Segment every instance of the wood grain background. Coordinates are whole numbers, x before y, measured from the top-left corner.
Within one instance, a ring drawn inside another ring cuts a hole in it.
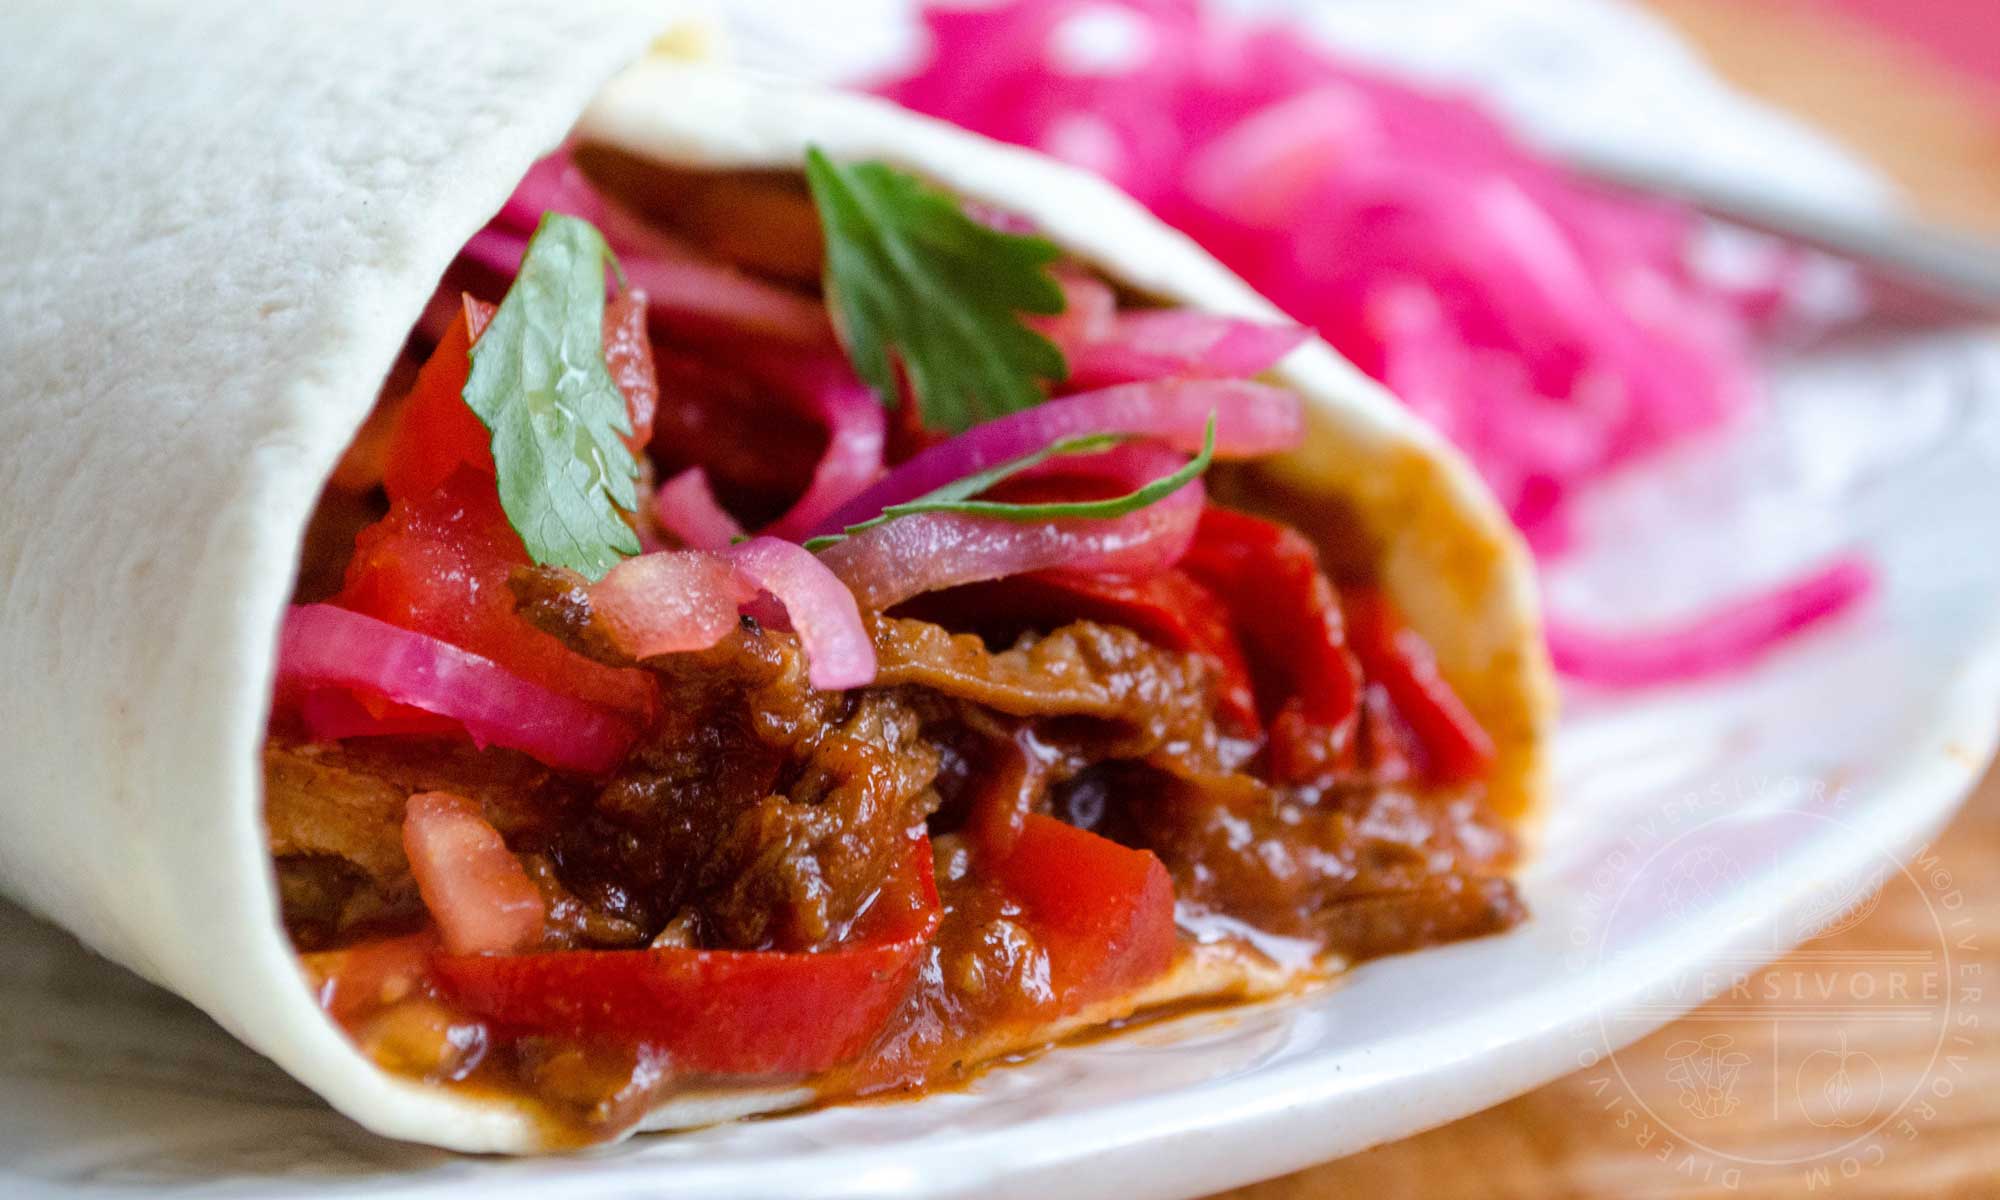
[[[1326,1165],[1230,1193],[1226,1200],[1304,1200],[1308,1197],[1784,1197],[1819,1194],[1853,1197],[2000,1198],[2000,830],[2000,772],[1993,773],[1935,847],[1976,922],[1960,959],[1982,974],[1962,986],[1950,1058],[1936,1058],[1937,1030],[1928,1025],[1856,1020],[1841,1029],[1856,1062],[1878,1070],[1891,1095],[1918,1084],[1951,1092],[1843,1174],[1840,1155],[1821,1160],[1824,1177],[1805,1167],[1740,1166],[1722,1155],[1810,1157],[1830,1148],[1826,1132],[1804,1120],[1774,1119],[1770,1105],[1749,1104],[1698,1123],[1703,1153],[1659,1135],[1642,1144],[1643,1122],[1621,1121],[1625,1100],[1604,1084],[1604,1071],[1580,1072],[1476,1116]],[[1752,0],[1644,0],[1687,35],[1738,86],[1803,115],[1882,166],[1933,219],[2000,235],[2000,113],[1980,91],[1903,46],[1805,5]],[[1719,1035],[1741,1047],[1770,1046],[1781,999],[1765,999],[1768,984],[1824,976],[1830,963],[1870,963],[1879,975],[1937,950],[1940,932],[1922,888],[1886,887],[1879,906],[1851,929],[1818,941],[1753,978],[1752,1003],[1710,1005],[1619,1054],[1620,1061],[1660,1063],[1679,1044]],[[1673,1113],[1678,1086],[1632,1072],[1641,1099]],[[1999,22],[2000,0],[1986,0]]]

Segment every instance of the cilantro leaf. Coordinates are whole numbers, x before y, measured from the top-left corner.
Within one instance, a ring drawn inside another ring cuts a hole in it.
[[[621,438],[631,432],[626,401],[606,366],[603,348],[606,265],[617,266],[602,235],[590,224],[572,216],[548,212],[530,240],[516,279],[471,353],[472,366],[462,397],[490,430],[501,505],[534,562],[571,568],[596,581],[623,557],[640,552],[638,538],[619,513],[636,509],[639,466]]]
[[[957,433],[982,420],[1034,406],[1046,398],[1039,381],[1065,378],[1068,366],[1056,345],[1023,323],[1021,313],[1061,313],[1065,296],[1045,270],[1060,253],[1047,239],[1005,233],[972,220],[955,198],[883,163],[836,164],[815,147],[808,147],[806,173],[826,238],[826,293],[853,366],[887,408],[899,405],[897,362],[907,371],[925,425]]]
[[[1110,519],[1125,515],[1163,499],[1206,472],[1214,458],[1216,417],[1211,413],[1206,426],[1203,444],[1198,454],[1181,468],[1121,496],[1089,501],[1017,503],[978,500],[971,498],[1004,480],[1058,456],[1098,453],[1137,435],[1102,434],[1063,439],[1050,446],[945,485],[914,500],[885,507],[880,516],[846,527],[842,534],[813,538],[804,547],[815,552],[846,538],[898,518],[919,513],[944,512],[984,516],[1024,523],[1073,518]]]

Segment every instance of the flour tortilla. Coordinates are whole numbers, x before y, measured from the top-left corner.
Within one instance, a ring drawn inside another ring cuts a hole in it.
[[[0,117],[11,134],[0,186],[0,818],[0,886],[108,956],[187,998],[361,1123],[385,1135],[467,1151],[532,1152],[546,1143],[531,1114],[388,1076],[366,1061],[312,1003],[280,923],[260,813],[260,761],[276,641],[309,511],[454,252],[496,211],[532,160],[558,143],[590,105],[584,133],[636,153],[687,165],[796,165],[808,140],[839,157],[881,157],[1019,213],[1135,290],[1224,312],[1267,317],[1272,310],[1212,260],[1098,181],[864,99],[806,91],[709,68],[649,60],[612,79],[682,14],[676,5],[598,0],[98,2],[13,0],[0,44]],[[1497,796],[1524,819],[1541,789],[1540,751],[1552,710],[1527,561],[1513,532],[1461,460],[1348,365],[1316,343],[1289,357],[1278,375],[1311,399],[1312,437],[1278,472],[1350,498],[1384,542],[1386,583],[1503,750]],[[1220,956],[1197,956],[1157,996],[1261,991],[1272,981]],[[796,1091],[678,1101],[646,1124],[684,1126],[798,1102]]]

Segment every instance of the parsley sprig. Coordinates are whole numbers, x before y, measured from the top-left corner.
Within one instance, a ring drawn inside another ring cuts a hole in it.
[[[620,513],[636,509],[639,466],[621,438],[631,433],[626,400],[607,368],[603,347],[607,264],[616,271],[617,263],[600,232],[587,222],[565,214],[547,213],[530,240],[515,281],[471,351],[472,366],[462,397],[490,430],[501,505],[535,563],[568,567],[596,581],[622,558],[640,552],[638,538]]]
[[[1002,482],[1057,457],[1100,453],[1137,435],[1101,434],[1062,439],[1051,445],[942,486],[916,499],[885,507],[879,516],[846,527],[841,534],[813,538],[803,544],[814,552],[895,519],[921,513],[954,513],[989,517],[1024,523],[1073,518],[1112,519],[1162,500],[1204,473],[1213,461],[1217,418],[1210,414],[1199,453],[1182,467],[1120,496],[1097,500],[1032,503],[1012,503],[974,498]]]
[[[1065,296],[1046,271],[1060,251],[1045,238],[1006,233],[973,220],[956,198],[881,162],[837,164],[815,147],[807,150],[806,173],[826,239],[825,286],[854,369],[889,409],[900,405],[896,365],[907,371],[925,426],[956,433],[984,420],[1034,406],[1046,398],[1043,382],[1064,379],[1068,366],[1056,345],[1024,323],[1022,313],[1059,314]]]

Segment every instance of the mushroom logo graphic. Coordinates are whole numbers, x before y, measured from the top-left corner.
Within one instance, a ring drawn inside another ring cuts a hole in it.
[[[1680,1088],[1678,1103],[1692,1116],[1703,1119],[1730,1115],[1740,1106],[1740,1100],[1734,1092],[1743,1070],[1750,1062],[1749,1056],[1731,1049],[1735,1041],[1727,1035],[1713,1034],[1697,1040],[1684,1039],[1668,1047],[1665,1056],[1670,1065],[1666,1077]]]

